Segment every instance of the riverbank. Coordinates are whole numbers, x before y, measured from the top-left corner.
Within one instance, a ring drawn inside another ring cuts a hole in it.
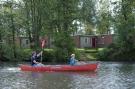
[[[76,58],[77,60],[84,61],[97,61],[98,57],[97,56],[98,52],[104,48],[88,48],[90,49],[86,48],[84,49],[76,48],[75,50]],[[22,50],[18,52],[17,58],[14,58],[10,57],[1,59],[1,61],[16,61],[14,62],[19,61],[17,62],[22,61],[30,61],[30,59],[32,51],[31,49],[20,49]],[[54,50],[53,49],[49,49],[45,48],[43,54],[43,61],[48,62],[52,62],[57,61],[54,55],[55,55],[54,52]],[[66,57],[68,61],[68,59],[70,57]]]
[[[88,48],[90,49],[86,48],[88,49],[76,49],[77,53],[78,51],[80,56],[79,59],[79,60],[84,61],[97,61],[98,59],[98,52],[102,50],[104,48]]]

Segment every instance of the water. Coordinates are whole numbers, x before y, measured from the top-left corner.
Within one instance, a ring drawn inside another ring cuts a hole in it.
[[[0,65],[0,89],[135,89],[135,64],[133,63],[126,63],[108,62],[101,62],[100,65],[99,70],[98,68],[97,72],[85,72],[81,73],[77,72],[42,72],[44,73],[36,72],[29,72],[21,71],[18,66],[18,64],[6,63]]]

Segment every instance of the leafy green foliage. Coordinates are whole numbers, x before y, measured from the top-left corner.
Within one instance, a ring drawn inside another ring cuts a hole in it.
[[[115,30],[116,28],[115,32],[117,36],[117,38],[114,43],[114,44],[110,46],[106,49],[100,53],[99,52],[100,58],[101,59],[105,60],[120,61],[135,61],[135,58],[133,54],[134,54],[135,44],[135,34],[134,36],[135,32],[135,25],[134,8],[135,8],[133,4],[134,2],[133,0],[129,1],[130,0],[122,0],[121,3],[120,1],[118,6],[117,4],[117,10],[115,7],[115,14],[113,18],[114,24],[113,22],[114,26]]]
[[[55,35],[54,43],[55,47],[54,49],[55,51],[56,59],[58,59],[58,61],[63,61],[61,60],[66,61],[67,61],[67,59],[69,56],[70,55],[74,52],[74,46],[73,39],[71,38],[72,37],[66,34],[61,34],[57,33],[57,35]]]
[[[110,28],[112,28],[117,36],[114,44],[99,53],[101,59],[109,60],[110,59],[112,60],[116,58],[122,60],[123,57],[128,59],[128,57],[130,61],[129,55],[134,59],[134,56],[131,56],[134,54],[135,44],[135,10],[134,12],[135,6],[135,1],[133,0],[125,0],[113,2],[111,5],[114,5],[114,8],[112,12],[110,9],[110,2],[107,0],[100,0],[100,2],[101,6],[97,7],[97,5],[100,3],[96,1],[98,0],[24,0],[20,1],[12,0],[4,0],[2,3],[0,0],[0,42],[4,42],[4,44],[0,44],[0,58],[5,57],[2,59],[24,59],[29,55],[30,55],[29,51],[24,51],[23,49],[19,48],[16,42],[16,37],[24,36],[29,38],[32,50],[33,49],[39,49],[39,38],[45,36],[47,36],[52,37],[53,41],[54,50],[53,52],[47,51],[46,57],[47,55],[46,61],[67,61],[67,59],[70,55],[72,53],[76,53],[76,52],[75,49],[74,51],[75,46],[71,37],[71,35],[73,35],[79,30],[84,30],[87,35],[91,35],[95,34],[94,28],[95,29],[96,27],[96,33],[101,34],[110,34],[111,30]],[[77,53],[79,55],[80,55],[78,52]],[[87,53],[89,52],[88,50]],[[129,52],[130,54],[128,55]]]

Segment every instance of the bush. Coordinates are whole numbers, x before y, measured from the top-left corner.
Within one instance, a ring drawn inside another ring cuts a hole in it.
[[[99,51],[97,55],[98,59],[102,61],[111,61],[114,57],[116,54],[114,53],[117,53],[119,48],[114,44],[109,45],[106,49],[105,47],[104,49]]]
[[[55,34],[54,43],[55,48],[54,46],[55,61],[58,62],[66,62],[70,54],[74,53],[75,52],[74,49],[74,45],[75,47],[72,37],[67,33],[69,32],[61,32],[63,33],[59,33]]]
[[[2,57],[3,55],[2,61],[16,61],[29,60],[29,58],[31,54],[31,50],[29,49],[21,49],[20,47],[16,47],[15,51],[16,55],[16,59],[14,56],[14,53],[12,45],[8,45],[4,44],[6,45],[2,45]]]
[[[109,52],[109,51],[106,47],[104,50],[98,52],[97,57],[99,60],[103,61],[107,61],[108,59],[107,60]]]
[[[55,54],[55,61],[58,62],[66,62],[68,58],[68,54],[69,55],[67,51],[68,50],[60,49],[62,48],[58,48],[54,50]]]
[[[16,52],[17,54],[17,60],[20,61],[30,61],[31,59],[30,60],[31,57],[32,49],[27,49],[17,48]]]
[[[43,61],[48,62],[54,62],[55,60],[55,55],[53,50],[45,50],[43,53]]]
[[[3,56],[2,61],[9,61],[14,59],[13,54],[13,52],[12,47],[9,46],[5,44],[6,45],[2,45],[2,47],[3,55],[1,56]]]
[[[135,51],[134,47],[132,50],[128,50],[124,48],[124,50],[121,46],[120,48],[119,45],[111,44],[113,45],[108,46],[108,47],[101,51],[99,51],[98,55],[98,59],[102,61],[135,61],[135,55],[134,57]]]

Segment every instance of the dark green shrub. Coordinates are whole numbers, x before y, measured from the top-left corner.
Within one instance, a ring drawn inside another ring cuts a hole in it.
[[[71,54],[75,52],[74,49],[74,45],[72,37],[67,33],[65,32],[61,32],[63,33],[57,33],[55,36],[54,40],[54,44],[55,48],[54,46],[55,61],[58,62],[66,62],[68,58]]]
[[[98,59],[102,61],[135,61],[135,55],[134,57],[135,51],[135,49],[134,48],[129,50],[128,50],[125,48],[121,47],[118,45],[113,44],[109,46],[103,50],[98,53]]]
[[[49,51],[51,50],[45,50],[43,53],[43,61],[46,62],[54,62],[55,60],[55,55],[53,50]]]
[[[17,51],[17,61],[30,61],[31,59],[32,49],[27,49],[17,48],[16,53]]]

